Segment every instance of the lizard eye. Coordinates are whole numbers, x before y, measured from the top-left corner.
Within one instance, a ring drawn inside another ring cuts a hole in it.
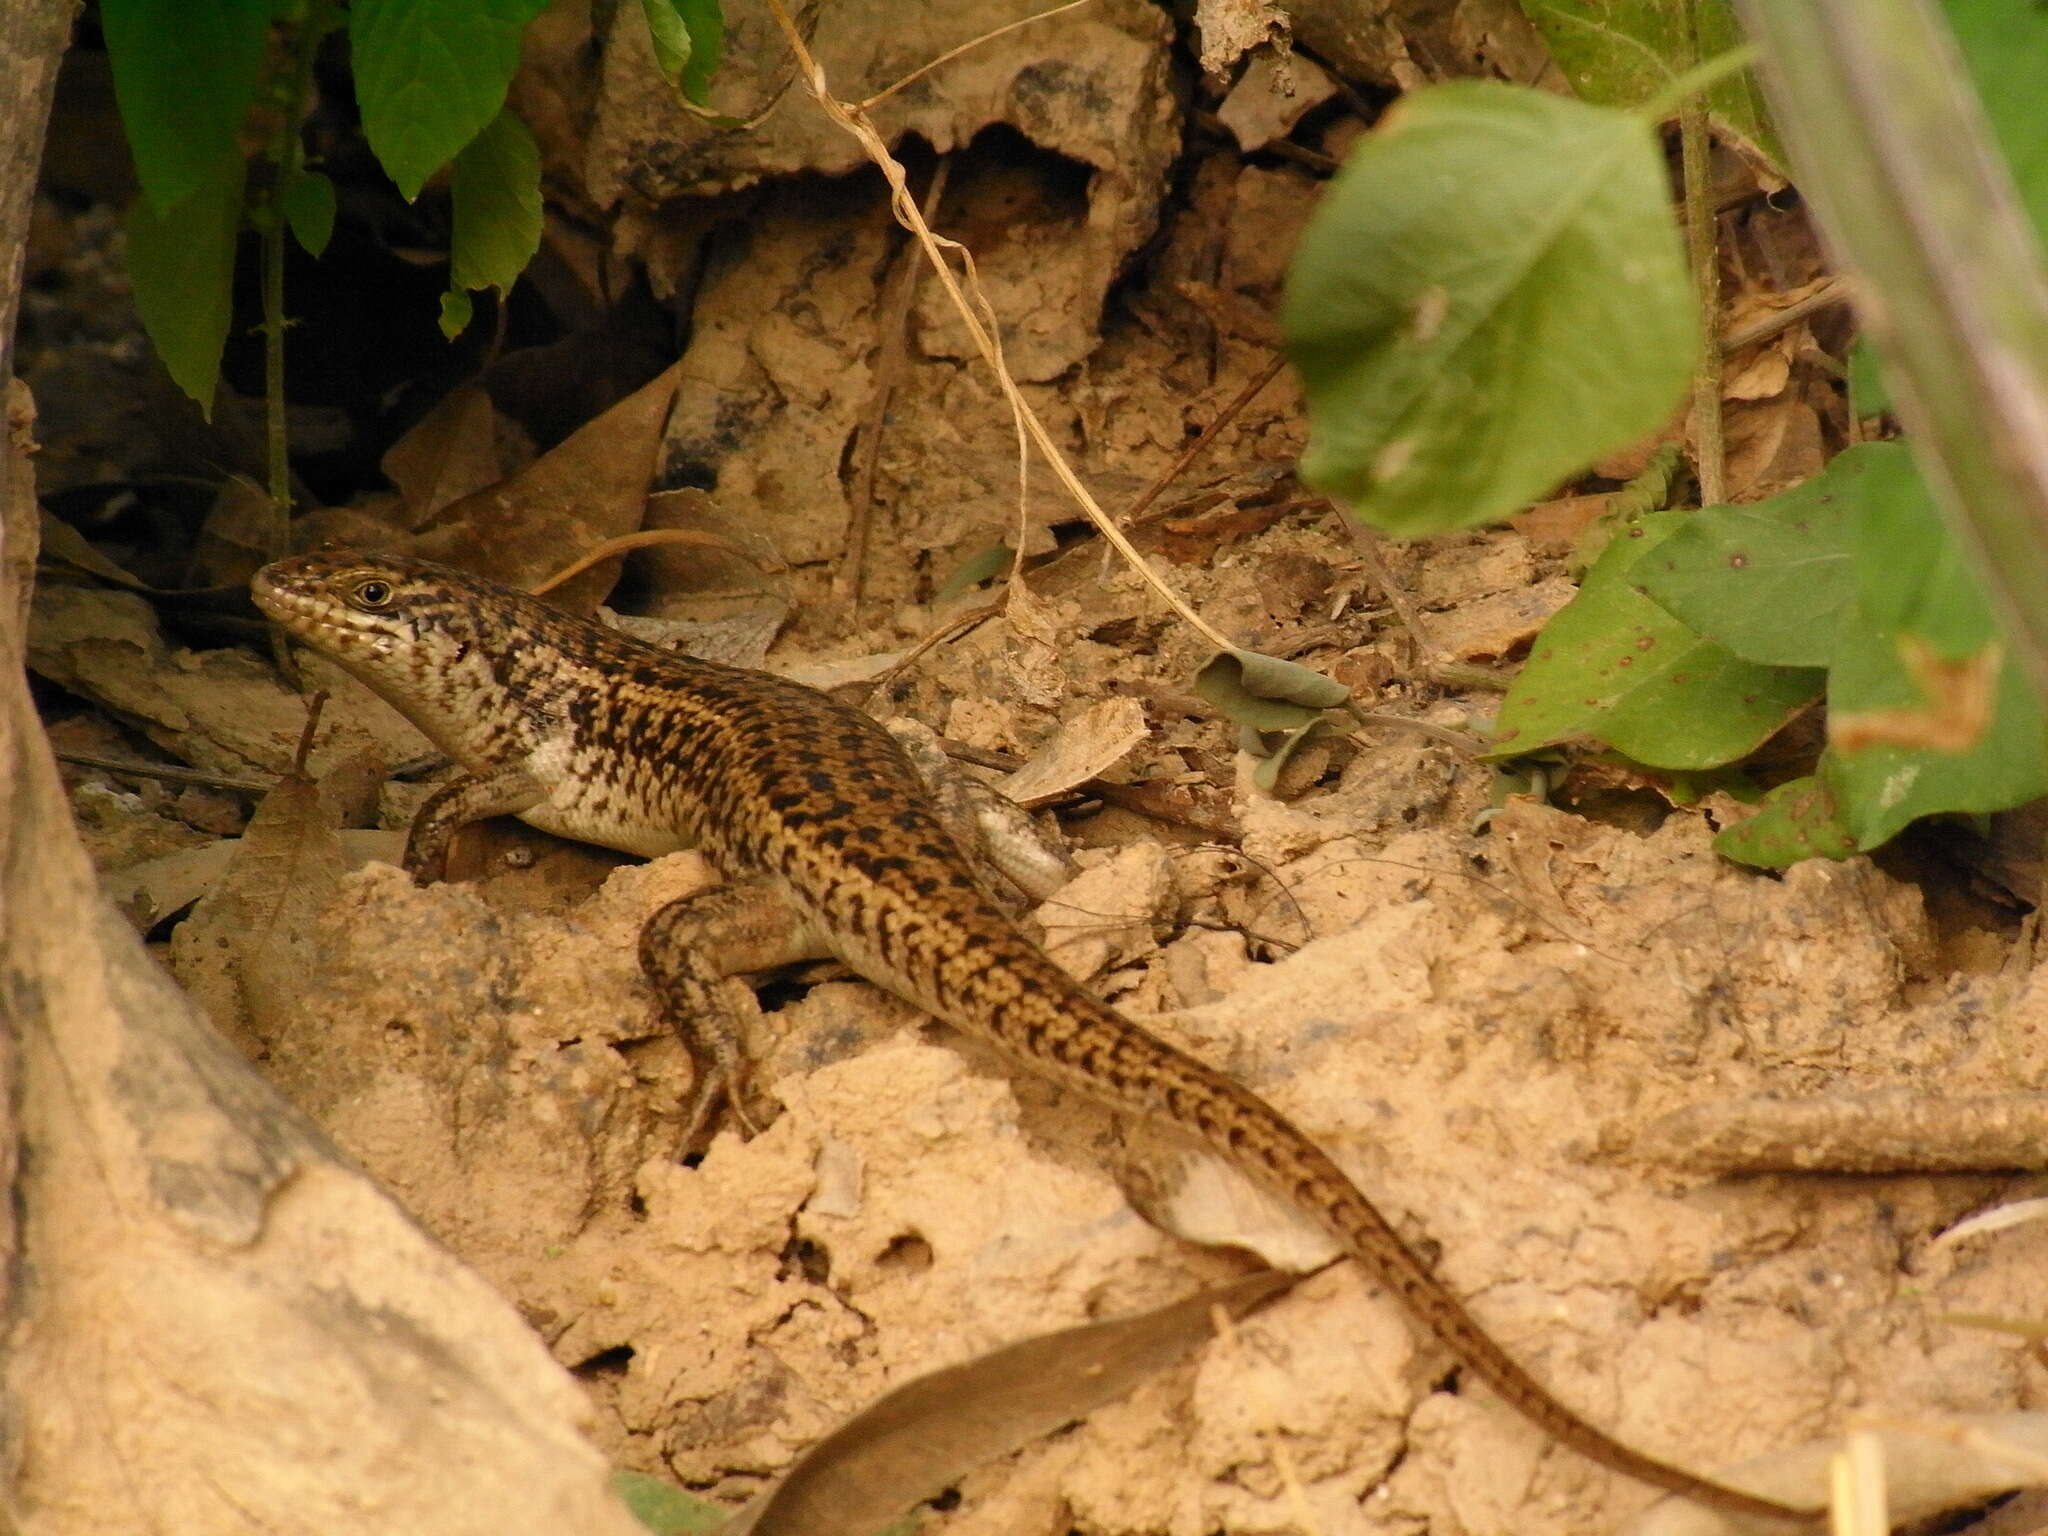
[[[367,610],[377,610],[389,607],[395,595],[391,582],[378,578],[369,578],[358,583],[353,589],[352,598],[356,605]]]

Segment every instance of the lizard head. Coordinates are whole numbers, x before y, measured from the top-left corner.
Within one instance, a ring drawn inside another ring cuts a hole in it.
[[[367,682],[397,682],[423,668],[452,667],[483,637],[473,632],[474,592],[481,583],[450,568],[408,557],[345,552],[304,554],[276,562],[258,571],[251,584],[255,604],[273,621],[303,643],[327,655]]]

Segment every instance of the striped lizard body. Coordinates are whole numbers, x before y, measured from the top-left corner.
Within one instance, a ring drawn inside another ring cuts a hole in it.
[[[991,899],[895,740],[865,713],[788,679],[671,654],[455,570],[411,558],[315,553],[267,566],[252,583],[258,606],[293,637],[330,657],[390,702],[468,772],[423,804],[408,840],[407,869],[439,879],[454,830],[486,815],[513,814],[546,831],[650,856],[694,846],[734,885],[670,904],[647,921],[640,958],[673,1020],[743,1114],[734,1049],[704,1030],[727,977],[826,954],[957,1029],[985,1038],[1029,1067],[1114,1109],[1181,1130],[1318,1222],[1450,1352],[1539,1429],[1607,1468],[1734,1514],[1804,1520],[1807,1513],[1708,1479],[1628,1447],[1566,1407],[1497,1344],[1330,1156],[1259,1096],[1133,1023],[1068,978]]]

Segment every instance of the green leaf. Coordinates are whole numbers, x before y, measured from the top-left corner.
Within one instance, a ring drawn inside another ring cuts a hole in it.
[[[1892,406],[1888,388],[1883,378],[1875,346],[1868,336],[1858,336],[1851,346],[1848,361],[1848,381],[1852,413],[1859,420],[1890,411]]]
[[[1825,667],[1856,587],[1854,554],[1858,509],[1871,494],[1903,474],[1918,483],[1908,450],[1896,443],[1854,446],[1833,459],[1819,475],[1767,501],[1741,506],[1719,506],[1700,510],[1635,569],[1637,588],[1687,625],[1748,661],[1784,666]]]
[[[2043,82],[2048,80],[2048,10],[2024,0],[1946,0],[1943,7],[2020,196],[2038,234],[2048,239],[2048,134],[2042,131]]]
[[[1721,831],[1713,841],[1716,851],[1736,861],[1760,867],[1781,868],[1811,857],[1843,859],[1858,851],[1855,837],[1838,820],[1831,794],[1823,781],[1810,775],[1778,786],[1765,796],[1759,813]]]
[[[452,342],[469,326],[474,316],[474,304],[468,290],[450,289],[442,294],[439,313],[439,326],[445,338]]]
[[[499,113],[518,60],[525,26],[545,7],[546,0],[355,0],[349,11],[353,68],[364,129],[374,153],[408,200],[416,197],[428,178],[488,126]]]
[[[1260,760],[1253,772],[1253,783],[1261,790],[1270,794],[1275,790],[1282,771],[1298,749],[1318,732],[1326,732],[1329,728],[1327,719],[1319,715],[1297,728],[1277,733],[1244,732],[1253,740],[1241,741],[1247,751]]]
[[[659,1478],[626,1469],[614,1469],[610,1479],[612,1490],[639,1523],[657,1536],[708,1536],[729,1520],[732,1512],[726,1507],[700,1499]]]
[[[332,234],[336,213],[336,193],[332,180],[318,171],[302,171],[285,186],[281,199],[282,209],[293,235],[307,252],[317,258],[322,254]]]
[[[657,63],[664,78],[698,106],[707,104],[709,82],[721,59],[723,44],[723,18],[718,0],[642,0],[642,6],[653,40]]]
[[[1972,565],[1926,487],[1907,445],[1890,442],[1849,449],[1877,467],[1856,489],[1856,593],[1869,620],[1892,639],[1888,649],[1895,654],[1898,635],[1910,634],[1922,640],[1941,658],[1960,661],[1981,651],[1999,637],[2000,630]]]
[[[945,581],[934,594],[932,601],[935,606],[943,604],[973,587],[1007,571],[1014,562],[1014,553],[1007,544],[999,543],[984,548],[967,558]]]
[[[1301,665],[1251,651],[1234,649],[1214,655],[1197,673],[1194,684],[1196,693],[1239,726],[1260,732],[1294,732],[1317,720],[1325,710],[1342,706],[1351,699],[1348,688],[1325,675]]]
[[[1316,486],[1350,501],[1361,518],[1403,536],[1443,531],[1502,517],[1667,419],[1686,389],[1698,343],[1693,297],[1669,203],[1665,159],[1649,126],[1632,114],[1494,82],[1455,82],[1410,93],[1355,150],[1310,220],[1289,273],[1282,323],[1310,405],[1311,443],[1302,468]]]
[[[218,189],[243,159],[237,136],[253,99],[264,58],[270,21],[270,0],[103,0],[100,14],[114,79],[115,94],[143,192],[158,215],[165,215],[204,189]]]
[[[1646,104],[1687,70],[1696,55],[1686,33],[1688,8],[1698,27],[1697,58],[1709,59],[1742,45],[1744,36],[1728,0],[1694,0],[1690,6],[1667,0],[1522,0],[1522,9],[1543,35],[1553,58],[1580,99],[1600,106],[1636,107]],[[1705,95],[1709,111],[1781,167],[1784,155],[1769,122],[1761,89],[1753,71],[1744,71],[1714,84]]]
[[[452,209],[451,286],[458,289],[509,288],[537,251],[542,227],[539,150],[529,129],[508,109],[499,113],[456,157],[451,184]]]
[[[1918,817],[1946,812],[1988,812],[2011,808],[2048,794],[2048,760],[2044,760],[2044,721],[2041,704],[2021,667],[2008,656],[1999,668],[1992,719],[1983,737],[1969,751],[1955,753],[1880,744],[1845,753],[1831,748],[1822,756],[1820,774],[1832,795],[1841,820],[1861,850],[1876,848]],[[1930,704],[1900,656],[1896,637],[1858,605],[1849,614],[1837,658],[1829,674],[1830,717],[1891,710],[1925,710]]]
[[[146,195],[138,197],[128,210],[127,260],[137,311],[175,383],[196,401],[208,420],[216,390],[221,356],[232,316],[232,280],[243,198],[244,168],[238,158],[225,168],[227,173],[202,185],[166,213],[159,213]]]
[[[1494,737],[1495,756],[1513,756],[1574,738],[1596,738],[1648,767],[1698,770],[1733,761],[1752,750],[1819,694],[1823,678],[1815,671],[1749,663],[1700,635],[1633,587],[1633,569],[1682,527],[1686,513],[1664,511],[1636,519],[1618,535],[1589,573],[1579,595],[1549,621],[1501,707]]]

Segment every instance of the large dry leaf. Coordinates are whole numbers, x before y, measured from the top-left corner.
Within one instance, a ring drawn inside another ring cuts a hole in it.
[[[1880,1446],[1889,1510],[1895,1527],[1912,1527],[1941,1512],[1979,1504],[2018,1488],[2039,1486],[2048,1452],[2048,1413],[2017,1413],[1952,1415],[1918,1428],[1880,1426],[1872,1428]],[[1844,1446],[1841,1437],[1830,1437],[1722,1469],[1715,1475],[1774,1497],[1810,1499],[1812,1490],[1826,1485],[1828,1462]],[[1683,1499],[1668,1496],[1622,1527],[1623,1536],[1762,1536],[1794,1529],[1781,1521],[1761,1521],[1731,1516]],[[1999,1454],[2001,1447],[2011,1448],[2010,1458]]]
[[[192,652],[166,644],[149,601],[134,593],[55,583],[37,588],[31,606],[28,660],[34,672],[128,720],[166,752],[198,767],[240,778],[253,768],[275,774],[288,768],[305,722],[305,701],[281,681],[272,665],[244,647]],[[427,749],[424,737],[369,689],[316,654],[301,660],[309,684],[331,694],[310,762],[316,776],[365,749],[378,751],[386,762],[402,761]]]
[[[180,850],[123,867],[102,875],[102,891],[142,934],[194,904],[216,886],[238,852],[239,840],[223,838],[203,846]],[[402,856],[407,834],[393,830],[343,830],[339,836],[344,869],[353,869],[373,860],[396,864]]]
[[[1145,740],[1149,733],[1143,705],[1134,698],[1122,697],[1101,701],[1062,725],[1024,765],[999,785],[1004,794],[1026,808],[1041,805],[1102,774]]]
[[[779,1483],[721,1530],[723,1536],[871,1536],[911,1505],[937,1494],[972,1469],[1081,1418],[1177,1362],[1212,1334],[1215,1309],[1239,1318],[1291,1287],[1298,1276],[1262,1271],[1146,1313],[1043,1335],[918,1378],[892,1391],[816,1444]]]
[[[478,382],[463,383],[438,402],[384,454],[379,466],[400,492],[407,514],[407,527],[418,528],[451,504],[500,482],[511,468],[522,467],[531,457],[530,445],[519,466],[508,464],[507,437],[516,441],[519,430],[498,413],[487,390]]]
[[[414,552],[473,570],[510,585],[529,588],[590,547],[642,527],[663,429],[680,376],[674,366],[592,421],[515,476],[451,503],[421,536]],[[577,612],[588,612],[616,581],[616,570],[605,565],[567,582],[551,599]]]
[[[297,998],[318,963],[313,929],[346,871],[335,810],[313,781],[294,773],[283,776],[258,805],[223,877],[172,937],[171,958],[176,976],[221,1031],[248,1049],[264,1046],[283,1008]]]

